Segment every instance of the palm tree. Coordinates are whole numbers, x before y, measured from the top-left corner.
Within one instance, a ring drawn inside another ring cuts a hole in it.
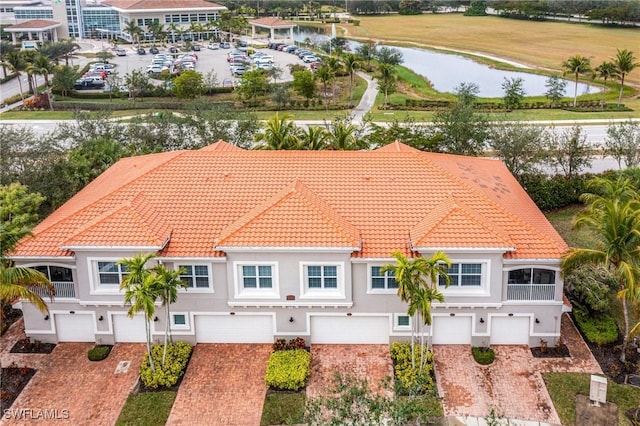
[[[137,24],[135,20],[129,20],[122,29],[124,32],[128,33],[131,37],[133,42],[138,44],[138,48],[140,48],[140,36],[142,33],[142,29]]]
[[[588,182],[587,189],[595,192],[583,194],[581,198],[588,207],[575,218],[574,229],[588,228],[594,235],[598,244],[593,248],[570,248],[563,258],[562,265],[563,273],[568,273],[583,264],[591,264],[605,267],[616,277],[621,289],[616,296],[622,300],[625,325],[625,330],[621,360],[625,361],[627,344],[630,332],[627,302],[636,303],[640,300],[640,195],[630,180],[621,177],[614,181],[603,178],[595,178]]]
[[[595,71],[598,77],[604,79],[603,102],[603,108],[606,104],[606,96],[607,88],[606,83],[609,78],[615,78],[618,76],[618,72],[616,64],[610,61],[603,61],[600,65],[595,68]]]
[[[322,150],[326,148],[327,144],[328,134],[324,128],[317,126],[309,126],[306,131],[300,132],[299,139],[299,148],[305,150]]]
[[[20,77],[20,72],[24,66],[21,56],[16,52],[11,52],[6,55],[4,60],[2,63],[3,68],[7,67],[10,71],[18,76],[17,80],[18,82],[20,95],[22,100],[24,100],[24,93],[22,85],[22,81]]]
[[[613,59],[616,66],[617,73],[621,81],[621,85],[618,100],[618,107],[621,103],[621,101],[623,92],[625,77],[628,74],[634,69],[640,66],[640,62],[635,62],[637,58],[633,54],[633,52],[626,49],[617,49],[617,56]]]
[[[2,241],[2,250],[0,253],[0,305],[11,304],[21,299],[32,303],[37,309],[43,313],[48,313],[48,306],[41,296],[37,292],[37,290],[44,290],[52,299],[55,294],[55,288],[48,278],[42,273],[34,269],[14,266],[14,262],[7,258],[5,250],[14,246],[21,237],[29,234],[27,230],[16,232],[10,232],[6,230],[5,226],[0,224],[0,241]],[[0,308],[0,322],[4,321],[4,309]]]
[[[56,48],[57,54],[55,61],[58,62],[58,58],[65,58],[65,65],[69,65],[69,60],[73,55],[76,51],[80,50],[80,46],[72,41],[70,40],[63,40],[57,44]]]
[[[350,123],[348,119],[336,119],[330,124],[326,125],[328,137],[327,137],[328,149],[339,150],[355,150],[367,148],[367,143],[365,138],[358,137],[358,128],[354,125]]]
[[[177,270],[169,270],[163,265],[159,265],[152,269],[156,277],[155,285],[162,303],[166,308],[165,334],[162,365],[164,366],[166,358],[168,340],[172,342],[170,327],[170,305],[176,302],[178,297],[178,288],[186,288],[188,284],[180,279],[180,276],[186,274],[186,270],[184,268],[180,268]]]
[[[353,80],[354,74],[356,69],[360,67],[360,61],[358,56],[352,53],[348,53],[343,59],[344,65],[349,73],[350,79],[350,89],[349,104],[352,105],[353,103]]]
[[[397,72],[395,66],[388,64],[380,64],[379,71],[377,76],[379,80],[379,86],[383,89],[384,93],[384,110],[387,107],[388,93],[395,88],[396,72]]]
[[[7,66],[5,65],[5,61],[6,55],[13,51],[15,49],[14,48],[13,44],[5,40],[1,40],[0,43],[0,67],[2,67],[3,71],[3,78],[7,78]]]
[[[577,103],[577,96],[578,80],[580,75],[586,75],[588,74],[593,75],[592,65],[591,67],[590,59],[584,56],[579,55],[575,55],[570,58],[566,61],[562,63],[562,68],[565,70],[563,75],[566,75],[567,73],[571,74],[575,76],[575,80],[574,99],[573,106],[576,107]]]
[[[139,312],[143,312],[145,319],[145,325],[147,353],[151,369],[155,372],[155,368],[151,353],[151,320],[155,312],[155,302],[159,295],[157,288],[156,279],[155,275],[146,266],[147,262],[156,256],[152,254],[143,255],[141,254],[135,257],[121,259],[118,264],[123,265],[129,273],[122,280],[120,287],[121,290],[125,290],[125,305],[131,305],[127,315],[132,318]]]
[[[322,82],[323,86],[322,99],[327,97],[327,87],[328,83],[334,80],[335,76],[327,65],[322,65],[316,69],[316,77]],[[326,111],[328,111],[328,106],[329,102],[326,102],[326,98],[325,103]]]
[[[277,112],[273,117],[267,121],[265,131],[257,134],[256,133],[255,140],[262,143],[256,149],[277,150],[297,149],[298,144],[298,131],[290,115],[284,115],[280,118]]]
[[[342,63],[337,57],[333,56],[327,57],[325,62],[331,73],[332,77],[332,99],[335,99],[335,85],[336,77],[342,68]]]
[[[396,259],[396,263],[384,265],[381,269],[382,273],[392,272],[398,287],[398,295],[402,301],[408,303],[408,315],[415,317],[418,312],[424,325],[431,325],[431,304],[434,300],[443,301],[444,297],[438,290],[438,282],[440,277],[444,278],[445,286],[449,285],[450,279],[447,273],[447,269],[452,263],[443,252],[435,252],[431,258],[421,258],[409,259],[397,250],[391,255]],[[411,340],[412,360],[412,366],[415,367],[415,332],[420,333],[422,342],[425,334],[418,331],[416,318],[414,318]],[[426,360],[422,356],[421,365]]]
[[[176,33],[179,32],[179,27],[175,23],[171,23],[168,27],[169,34],[170,34],[172,39],[172,43],[175,44],[176,38]]]

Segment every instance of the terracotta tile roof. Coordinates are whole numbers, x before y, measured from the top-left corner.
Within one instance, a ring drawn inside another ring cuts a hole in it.
[[[256,19],[250,21],[250,24],[258,25],[258,26],[278,28],[279,27],[285,27],[287,28],[297,26],[297,24],[275,17],[265,17]]]
[[[40,29],[61,26],[59,22],[55,21],[38,19],[36,20],[31,20],[22,22],[17,24],[11,25],[5,28],[7,30],[30,29]]]
[[[293,185],[289,185],[282,191],[257,206],[223,230],[216,242],[216,247],[314,247],[351,248],[358,251],[360,245],[360,238],[359,233],[355,227],[345,220],[328,204],[314,193],[300,181],[296,181]]]
[[[69,240],[88,244],[92,241],[110,246],[158,242],[170,229],[172,237],[160,255],[180,257],[225,256],[215,245],[265,247],[362,247],[351,256],[371,258],[388,258],[395,249],[411,254],[411,244],[419,246],[474,248],[515,247],[505,254],[506,258],[559,258],[567,248],[565,243],[500,161],[421,152],[395,142],[375,151],[247,151],[219,142],[201,150],[173,152],[123,159],[109,169],[34,229],[32,238],[25,239],[17,247],[15,255],[44,256],[72,254],[61,247]],[[144,194],[145,205],[154,212],[142,214],[134,205],[139,194]]]
[[[148,10],[171,9],[186,9],[219,8],[227,9],[225,7],[219,4],[210,2],[203,0],[106,0],[102,3],[116,8],[126,10]]]

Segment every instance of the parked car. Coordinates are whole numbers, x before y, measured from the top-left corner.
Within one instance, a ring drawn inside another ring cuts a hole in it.
[[[220,47],[224,49],[230,49],[231,47],[230,43],[226,42],[222,42],[221,44],[220,42]]]
[[[149,53],[152,54],[157,54],[159,53],[159,49],[156,47],[152,47],[149,49]]]
[[[146,50],[144,48],[140,48],[137,50],[137,54],[140,55],[146,55]]]
[[[208,49],[213,50],[218,50],[219,48],[219,44],[217,43],[209,43],[207,46]]]
[[[127,53],[125,49],[121,48],[118,48],[116,51],[116,55],[119,56],[126,56]]]
[[[201,47],[198,45],[192,45],[191,48],[192,51],[201,51]]]
[[[152,74],[158,74],[162,72],[164,70],[168,70],[168,67],[160,65],[149,65],[147,68],[147,73]]]
[[[261,69],[267,71],[271,70],[274,68],[272,63],[267,62],[265,63],[256,63],[256,67],[259,69]]]
[[[230,79],[224,79],[222,83],[222,87],[234,87],[233,81]]]
[[[115,64],[97,62],[95,63],[91,63],[89,66],[90,69],[101,68],[106,70],[107,69],[113,69],[115,68]]]
[[[241,76],[246,72],[246,68],[242,66],[232,66],[231,69],[232,75],[237,76]]]
[[[87,78],[83,78],[75,81],[73,87],[76,90],[89,90],[102,89],[106,83],[101,79],[97,79],[93,77],[89,77]]]
[[[302,58],[303,62],[307,63],[318,62],[319,60],[319,58],[314,55],[307,55],[303,57]]]
[[[179,53],[179,50],[175,47],[173,46],[169,48],[169,52],[173,54],[178,53]]]

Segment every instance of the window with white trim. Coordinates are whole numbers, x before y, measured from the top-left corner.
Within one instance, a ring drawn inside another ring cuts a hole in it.
[[[452,263],[447,272],[450,278],[450,287],[482,287],[482,263]],[[439,286],[445,286],[445,281],[443,277],[439,277]]]
[[[556,278],[555,280],[556,272],[548,269],[534,268],[523,268],[509,271],[508,284],[555,284]]]
[[[394,330],[402,331],[407,330],[411,330],[411,318],[409,315],[405,314],[400,314],[396,313],[395,315],[394,313]]]
[[[395,279],[394,271],[386,271],[385,273],[381,272],[382,266],[371,266],[371,290],[398,290],[398,285]]]
[[[97,261],[98,269],[98,279],[100,285],[117,285],[119,286],[125,276],[129,274],[125,265],[122,265],[115,262],[111,262]]]
[[[336,299],[345,299],[345,287],[344,264],[340,263],[306,262],[300,262],[300,286],[301,298],[321,299],[325,298]]]
[[[209,289],[211,281],[210,280],[209,268],[208,265],[178,265],[179,268],[184,268],[185,274],[180,275],[180,279],[187,284],[187,288],[192,289]]]
[[[189,318],[187,313],[185,312],[182,312],[178,313],[172,313],[171,316],[171,328],[174,329],[188,329],[189,327]]]
[[[241,265],[241,281],[244,289],[266,289],[271,290],[273,287],[273,270],[271,265]]]
[[[52,282],[73,282],[72,269],[63,267],[50,265],[40,265],[32,268],[42,273]]]
[[[310,289],[323,289],[336,290],[338,286],[338,268],[334,265],[328,265],[324,266],[320,265],[308,265],[306,268],[306,277],[307,287]]]

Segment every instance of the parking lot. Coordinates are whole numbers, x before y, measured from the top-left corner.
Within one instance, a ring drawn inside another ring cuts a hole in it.
[[[233,77],[227,59],[228,54],[235,48],[211,50],[207,48],[205,42],[201,46],[201,50],[196,52],[198,60],[194,69],[205,76],[213,70],[215,73],[218,85],[222,86],[224,80],[237,80],[237,77]],[[126,51],[126,56],[114,56],[109,62],[117,65],[116,69],[121,77],[136,69],[146,72],[147,66],[150,65],[154,55],[149,53],[146,48],[147,54],[143,55],[137,54],[136,46],[122,46]],[[273,56],[274,62],[273,66],[278,68],[283,72],[277,81],[291,81],[292,77],[288,65],[295,64],[309,66],[295,55],[280,51],[264,48],[255,50],[264,52],[269,55]],[[159,53],[169,54],[170,44],[165,47],[159,47]],[[177,48],[180,49],[180,45],[176,45]],[[184,53],[181,49],[179,53]]]

